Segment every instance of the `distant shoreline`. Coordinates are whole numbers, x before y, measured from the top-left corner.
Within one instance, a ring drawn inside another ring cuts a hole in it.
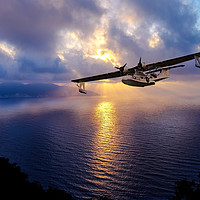
[[[3,83],[0,83],[0,99],[17,98],[40,98],[59,97],[65,97],[78,96],[80,95],[77,89],[72,87],[66,86],[60,86],[55,84],[49,83],[39,83],[27,84],[11,82],[7,82]],[[89,90],[87,96],[99,96],[97,93],[90,91]]]

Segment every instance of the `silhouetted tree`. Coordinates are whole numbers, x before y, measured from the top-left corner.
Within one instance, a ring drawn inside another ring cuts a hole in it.
[[[199,183],[195,183],[195,181],[189,181],[186,179],[184,179],[180,181],[175,182],[175,195],[169,200],[200,200],[200,172],[199,175]]]
[[[88,200],[112,200],[106,196],[103,196],[97,199],[94,199],[92,198]]]
[[[22,172],[21,171],[20,167],[15,163],[11,164],[8,159],[0,157],[0,199],[7,199],[12,200],[16,199],[25,200],[40,199],[47,200],[73,200],[72,196],[71,195],[66,193],[65,191],[50,187],[47,191],[45,191],[39,182],[29,182],[28,177],[28,175]]]
[[[47,191],[47,199],[50,200],[62,199],[65,200],[63,199],[68,200],[73,200],[72,196],[69,194],[68,194],[62,190],[56,188],[50,187],[49,187]]]

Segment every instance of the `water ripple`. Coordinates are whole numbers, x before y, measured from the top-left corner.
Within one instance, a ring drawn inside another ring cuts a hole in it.
[[[1,156],[9,157],[11,161],[19,163],[23,170],[29,174],[31,180],[36,180],[41,182],[45,186],[49,185],[63,189],[71,193],[78,199],[91,198],[95,198],[103,195],[107,195],[114,199],[123,199],[127,200],[138,199],[144,200],[155,199],[159,200],[168,198],[173,192],[174,181],[184,178],[195,179],[200,169],[200,139],[199,130],[200,106],[191,107],[159,105],[159,104],[148,106],[139,104],[132,107],[132,102],[125,102],[119,105],[116,102],[93,99],[89,100],[66,100],[56,104],[63,106],[52,107],[52,101],[49,107],[43,108],[44,102],[40,106],[38,101],[37,108],[37,112],[34,110],[29,111],[21,110],[16,107],[16,112],[9,109],[9,114],[5,116],[0,115],[0,124],[1,128],[0,141],[0,148]],[[79,104],[83,106],[75,107]],[[24,107],[20,104],[20,108]]]

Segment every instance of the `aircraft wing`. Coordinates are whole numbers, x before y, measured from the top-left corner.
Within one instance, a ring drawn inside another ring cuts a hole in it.
[[[163,68],[163,67],[175,65],[183,62],[189,61],[194,59],[194,56],[200,56],[200,52],[197,53],[188,55],[175,58],[171,59],[158,62],[149,64],[148,63],[145,67],[145,71],[146,71],[159,68]]]
[[[149,64],[146,64],[145,67],[143,67],[142,71],[146,71],[155,70],[161,68],[163,68],[169,66],[176,65],[180,63],[185,62],[196,58],[194,57],[196,56],[200,57],[200,52],[199,52],[197,53],[196,53],[188,55],[175,58],[162,61]],[[78,79],[72,80],[72,82],[81,83],[85,82],[94,81],[105,79],[114,78],[122,76],[124,76],[130,73],[134,73],[135,69],[139,69],[139,64],[142,65],[141,60],[140,58],[140,61],[137,66],[130,68],[125,72],[123,71],[118,71],[108,73],[92,76],[87,77]],[[126,64],[123,66],[119,68],[123,68],[123,70],[126,65]]]
[[[78,82],[76,83],[85,82],[100,80],[105,79],[114,78],[118,77],[123,76],[120,72],[121,71],[116,71],[114,72],[108,73],[92,76],[83,78],[72,80],[72,82]]]

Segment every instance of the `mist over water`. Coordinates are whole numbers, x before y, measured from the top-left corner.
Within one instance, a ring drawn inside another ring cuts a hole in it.
[[[200,126],[199,122],[200,116],[200,103],[188,99],[170,102],[157,99],[147,99],[139,101],[133,98],[125,99],[116,99],[97,97],[75,97],[77,98],[43,99],[30,99],[18,100],[14,99],[0,100],[0,156],[8,157],[13,162],[17,162],[24,172],[28,173],[31,181],[38,181],[47,188],[48,185],[62,189],[72,194],[75,198],[80,199],[105,195],[114,199],[125,199],[129,200],[134,199],[168,199],[173,193],[174,182],[183,178],[196,179],[200,168]]]

